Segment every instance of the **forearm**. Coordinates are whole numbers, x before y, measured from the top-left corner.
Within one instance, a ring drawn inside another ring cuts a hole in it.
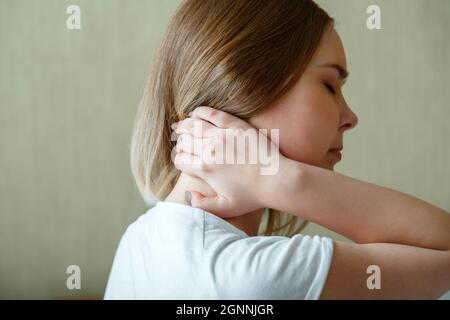
[[[426,202],[401,192],[352,178],[332,171],[293,161],[289,161],[284,171],[280,184],[284,192],[283,201],[277,201],[277,209],[294,214],[330,229],[358,243],[386,242],[403,244],[433,249],[450,250],[450,215],[445,211]]]
[[[436,250],[400,244],[384,243],[357,244],[334,241],[333,252],[333,258],[323,290],[321,294],[321,299],[437,299],[450,290],[450,250]],[[368,290],[367,283],[368,276],[367,269],[371,264],[379,267],[380,275],[380,287],[375,290]]]

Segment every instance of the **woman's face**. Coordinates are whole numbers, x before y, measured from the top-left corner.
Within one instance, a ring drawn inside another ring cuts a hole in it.
[[[330,28],[324,35],[319,46],[307,68],[295,85],[282,97],[277,101],[249,119],[249,123],[258,128],[279,129],[279,147],[282,154],[291,159],[312,165],[332,170],[339,159],[336,155],[330,152],[331,149],[338,149],[343,146],[343,132],[357,125],[358,119],[346,103],[341,91],[344,82],[346,66],[346,59],[344,49],[339,36],[334,28]],[[340,66],[343,72],[339,72],[338,69],[329,65]]]

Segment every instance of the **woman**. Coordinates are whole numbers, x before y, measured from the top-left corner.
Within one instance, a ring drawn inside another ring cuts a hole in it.
[[[104,298],[265,299],[373,298],[436,298],[449,289],[449,219],[445,212],[411,197],[349,178],[332,172],[343,144],[343,132],[357,125],[357,117],[346,104],[340,90],[347,75],[344,50],[331,18],[312,1],[183,1],[170,24],[154,67],[136,119],[132,145],[132,170],[141,193],[148,203],[158,200],[155,206],[128,227],[119,244]],[[198,165],[188,163],[193,156],[189,141],[212,144],[207,138],[194,137],[192,123],[202,121],[205,127],[279,128],[280,171],[275,176],[262,176],[255,173],[258,166]],[[311,237],[298,234],[304,224],[306,218],[345,235],[360,244],[341,243],[326,237]],[[175,130],[185,138],[177,146],[177,169],[171,161],[173,145],[169,124],[184,119],[194,109],[193,118],[182,121]],[[377,264],[381,269],[383,282],[380,290],[369,290],[367,268]],[[410,224],[421,227],[407,228],[403,221],[408,216]],[[225,113],[196,106],[209,105]],[[424,267],[421,271],[411,267],[419,263]],[[185,198],[186,191],[192,191],[192,199]],[[267,219],[264,229],[260,223],[265,215]]]

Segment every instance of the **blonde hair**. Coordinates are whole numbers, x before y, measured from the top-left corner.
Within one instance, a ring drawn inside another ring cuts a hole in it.
[[[174,166],[171,160],[172,147],[170,124],[185,118],[189,112],[203,104],[229,113],[245,120],[275,101],[291,88],[301,75],[317,48],[324,32],[334,20],[312,0],[236,0],[232,1],[208,0],[184,0],[169,23],[154,61],[135,120],[131,146],[131,168],[138,188],[145,202],[149,205],[167,196],[175,185],[180,173]],[[301,231],[308,222],[293,215],[268,208],[265,213],[266,226],[260,233],[264,235],[276,235],[291,236]]]

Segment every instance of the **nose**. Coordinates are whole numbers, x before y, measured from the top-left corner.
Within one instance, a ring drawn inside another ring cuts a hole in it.
[[[344,113],[342,117],[342,128],[344,129],[343,131],[349,130],[357,126],[359,120],[357,116],[350,108],[344,100],[345,110],[344,108]]]

